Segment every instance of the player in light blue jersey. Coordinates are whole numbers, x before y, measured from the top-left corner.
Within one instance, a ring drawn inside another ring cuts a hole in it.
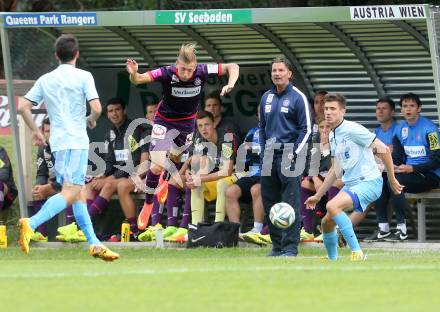
[[[393,192],[398,193],[402,192],[402,187],[394,176],[394,170],[391,155],[389,148],[372,133],[358,123],[345,120],[346,104],[345,98],[339,94],[327,94],[324,99],[325,120],[333,127],[329,137],[332,159],[332,165],[322,185],[314,196],[308,198],[305,203],[310,209],[314,209],[316,205],[336,180],[338,176],[342,176],[342,180],[345,185],[337,195],[327,203],[327,213],[322,221],[323,239],[327,252],[329,260],[338,260],[337,244],[338,238],[335,228],[336,224],[352,251],[351,259],[357,261],[365,258],[353,229],[352,222],[344,211],[353,209],[353,215],[357,220],[370,203],[375,201],[381,195],[383,179],[374,158],[374,152],[382,160],[386,167],[388,174],[388,179]]]
[[[44,137],[32,118],[31,108],[33,104],[45,102],[51,123],[50,130],[50,146],[55,158],[54,172],[58,183],[62,184],[62,191],[48,199],[39,212],[30,218],[23,218],[19,220],[20,234],[19,243],[24,253],[29,253],[29,242],[36,228],[66,208],[71,205],[77,222],[90,244],[89,252],[92,256],[100,258],[106,261],[112,261],[118,259],[119,255],[111,251],[97,239],[87,210],[84,185],[88,159],[89,140],[86,127],[94,128],[102,110],[95,84],[91,73],[74,67],[79,56],[78,42],[75,36],[69,34],[65,34],[56,39],[55,46],[55,55],[60,64],[56,69],[40,77],[21,102],[19,109],[25,122],[32,130],[34,143],[41,146],[46,144]],[[91,114],[86,118],[86,102],[90,104]]]

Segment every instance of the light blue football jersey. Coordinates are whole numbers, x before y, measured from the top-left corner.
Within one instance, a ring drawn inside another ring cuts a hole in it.
[[[342,180],[346,185],[355,184],[363,181],[367,181],[375,179],[381,176],[381,174],[376,163],[371,146],[376,137],[376,135],[361,125],[357,123],[345,120],[342,123],[330,132],[329,140],[330,140],[331,155],[336,158],[335,161],[340,166],[343,171]]]
[[[91,73],[77,68],[69,64],[60,64],[56,69],[40,77],[24,97],[30,101],[37,104],[43,101],[45,103],[51,124],[50,144],[52,152],[71,149],[83,149],[88,150],[89,146],[89,140],[86,128],[86,102],[98,98],[98,94],[95,85],[93,77]]]

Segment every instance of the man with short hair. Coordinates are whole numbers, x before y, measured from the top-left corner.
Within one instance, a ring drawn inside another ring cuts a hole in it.
[[[395,103],[390,97],[384,97],[376,100],[376,119],[380,124],[374,131],[378,139],[379,139],[393,151],[393,138],[395,135],[399,125],[394,116],[395,114]],[[364,239],[365,242],[371,242],[382,241],[391,235],[389,228],[387,212],[386,207],[389,203],[380,203],[380,199],[375,202],[375,208],[378,226],[377,230],[369,236]],[[389,188],[387,184],[383,182],[382,197],[384,193],[388,194],[387,200],[389,196]],[[399,207],[395,207],[396,211],[396,215],[402,214],[402,209]],[[385,182],[387,178],[386,170],[381,173]],[[383,164],[379,164],[380,169],[384,169]],[[397,219],[401,219],[400,215]],[[382,208],[385,204],[385,209]]]
[[[421,115],[422,102],[417,94],[409,93],[402,96],[400,100],[401,112],[404,119],[396,130],[393,139],[393,158],[395,167],[396,178],[404,187],[404,191],[410,193],[415,193],[426,192],[438,186],[440,181],[440,155],[439,132],[437,126],[431,121]],[[379,221],[379,230],[387,241],[397,242],[406,240],[408,236],[405,219],[405,209],[409,209],[409,205],[405,197],[404,193],[398,194],[393,194],[387,185],[376,203],[376,211]],[[391,233],[386,215],[387,206],[390,200],[396,211],[396,230]]]
[[[96,237],[85,201],[85,176],[87,172],[89,140],[86,127],[94,128],[102,110],[93,77],[90,72],[75,68],[79,54],[79,45],[76,37],[70,34],[63,34],[55,41],[55,56],[60,64],[56,69],[40,77],[19,104],[19,110],[26,124],[31,128],[34,142],[38,145],[45,145],[45,138],[34,122],[31,111],[33,105],[44,101],[51,121],[51,130],[50,145],[55,157],[55,174],[57,182],[63,185],[61,192],[51,197],[43,206],[38,213],[30,218],[23,218],[19,219],[20,234],[19,243],[23,252],[29,254],[29,242],[36,228],[63,210],[69,205],[73,205],[73,211],[77,222],[86,237],[89,244],[89,254],[107,261],[112,261],[119,258],[119,254],[113,252],[103,245]],[[91,109],[91,114],[86,118],[87,101]]]
[[[237,139],[240,138],[240,129],[238,125],[234,122],[222,116],[222,101],[220,96],[218,92],[212,92],[205,97],[204,104],[204,110],[210,112],[214,117],[214,127],[219,134],[232,133]]]
[[[372,133],[358,123],[347,121],[344,117],[346,110],[346,99],[340,94],[328,94],[324,97],[324,109],[325,119],[330,125],[332,129],[329,138],[332,161],[332,165],[327,174],[321,187],[317,190],[316,194],[308,198],[305,203],[309,209],[314,209],[316,205],[335,182],[338,176],[342,176],[343,187],[337,195],[328,202],[326,206],[327,212],[322,221],[323,240],[327,253],[327,258],[332,261],[337,260],[338,256],[338,237],[335,227],[337,226],[351,250],[351,261],[365,260],[365,256],[360,247],[354,231],[352,222],[344,211],[353,210],[352,216],[360,217],[370,203],[374,202],[381,194],[383,180],[375,160],[373,152],[383,161],[388,173],[388,179],[392,191],[399,194],[403,188],[396,179],[394,175],[394,169],[389,148]]]
[[[126,104],[121,98],[113,98],[108,101],[106,108],[107,117],[112,125],[107,134],[105,140],[107,151],[105,158],[106,168],[104,174],[95,178],[88,186],[99,193],[93,202],[89,203],[89,213],[92,218],[102,213],[107,209],[112,196],[118,189],[118,184],[126,182],[130,175],[134,173],[134,169],[140,164],[141,158],[141,153],[146,151],[142,150],[141,141],[143,127],[137,126],[132,129],[130,127],[132,120],[127,117]],[[123,197],[124,204],[122,207],[126,216],[127,220],[130,225],[132,233],[136,235],[138,231],[137,229],[134,205],[132,205]],[[143,160],[147,160],[146,155]],[[132,169],[128,166],[132,164]],[[131,196],[129,192],[127,195]]]
[[[285,57],[273,59],[271,66],[271,77],[274,87],[266,92],[263,96],[260,103],[260,139],[262,160],[261,189],[266,221],[269,225],[269,230],[273,246],[268,256],[277,256],[296,257],[298,253],[298,246],[300,238],[300,227],[301,223],[299,211],[300,207],[300,180],[304,170],[306,149],[311,138],[312,128],[312,118],[310,106],[305,95],[291,83],[293,76],[293,68],[290,62]],[[278,202],[286,202],[294,208],[296,217],[294,223],[286,229],[279,229],[268,220],[271,207]],[[273,150],[273,161],[269,164],[267,160]],[[270,174],[265,172],[267,165],[271,165]]]

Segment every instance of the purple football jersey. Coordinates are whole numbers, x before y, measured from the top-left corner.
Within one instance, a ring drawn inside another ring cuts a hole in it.
[[[218,75],[222,72],[219,64],[198,64],[192,78],[188,81],[182,81],[179,79],[177,67],[174,65],[160,68],[150,71],[150,74],[153,80],[161,82],[163,90],[163,96],[158,109],[158,115],[167,119],[177,119],[190,117],[196,113],[199,108],[202,90],[203,87],[209,77]]]

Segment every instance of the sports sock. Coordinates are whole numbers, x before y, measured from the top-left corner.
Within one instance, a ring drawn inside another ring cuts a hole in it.
[[[187,188],[185,191],[185,197],[184,208],[180,225],[181,228],[188,228],[189,221],[191,214],[191,189]]]
[[[255,222],[254,221],[253,229],[250,231],[256,233],[260,233],[262,231],[263,227],[263,223]]]
[[[227,178],[224,178],[217,181],[216,189],[217,189],[216,210],[215,218],[215,222],[220,222],[224,221],[225,217],[225,206],[226,202],[225,193],[226,190],[229,185]]]
[[[139,230],[138,230],[136,217],[130,217],[132,218],[127,218],[127,221],[130,225],[130,230],[132,233],[137,234]]]
[[[379,223],[378,226],[379,226],[379,230],[383,232],[389,232],[390,230],[389,223]]]
[[[101,245],[101,243],[97,237],[94,231],[92,223],[88,212],[86,203],[77,201],[77,202],[73,203],[72,207],[75,218],[79,227],[86,237],[89,244],[92,245]]]
[[[357,238],[354,232],[352,223],[350,219],[345,212],[342,212],[337,215],[333,217],[334,222],[338,225],[340,231],[350,248],[352,252],[360,251],[361,249],[358,242]]]
[[[306,208],[306,206],[304,202],[308,199],[307,198],[314,195],[314,192],[308,189],[301,187],[300,195],[301,201],[300,211],[301,213],[302,221],[304,229],[307,233],[312,233],[314,232],[313,227],[313,211]]]
[[[65,213],[66,223],[66,224],[70,224],[75,221],[75,216],[74,218],[73,210],[72,206],[68,206],[66,209]]]
[[[35,231],[36,228],[40,225],[51,219],[53,217],[66,208],[67,203],[64,197],[60,194],[56,194],[48,199],[42,207],[38,213],[31,217],[29,222],[31,229]]]
[[[177,187],[171,184],[168,184],[168,195],[166,204],[167,214],[167,226],[176,226],[177,224],[177,217],[179,206],[179,198],[181,194],[181,190]]]
[[[156,194],[153,198],[153,206],[151,216],[152,221],[151,224],[153,226],[160,222],[161,214],[160,210],[160,206],[161,206],[158,201],[157,195]]]
[[[156,175],[150,170],[148,170],[147,175],[146,182],[146,186],[151,189],[153,190],[153,192],[150,192],[146,193],[145,200],[146,203],[149,204],[153,203],[154,191],[158,186],[160,175]]]
[[[34,200],[32,203],[32,215],[35,215],[39,211],[46,201],[47,200]],[[44,223],[39,226],[35,229],[45,236],[49,235],[48,234],[48,230],[47,225],[48,224]]]
[[[407,232],[407,228],[405,223],[400,223],[398,224],[397,225],[397,229],[401,231],[402,233],[406,235]]]
[[[100,196],[97,196],[95,200],[93,202],[88,208],[88,211],[91,218],[92,216],[92,218],[100,214],[105,211],[108,206],[109,202],[104,198]]]
[[[329,260],[337,260],[338,254],[338,245],[337,247],[338,238],[336,230],[331,231],[333,232],[324,232],[323,235],[323,242],[326,249]]]
[[[191,223],[195,225],[203,221],[204,217],[204,202],[203,185],[201,186],[191,190],[191,214],[192,218]]]

